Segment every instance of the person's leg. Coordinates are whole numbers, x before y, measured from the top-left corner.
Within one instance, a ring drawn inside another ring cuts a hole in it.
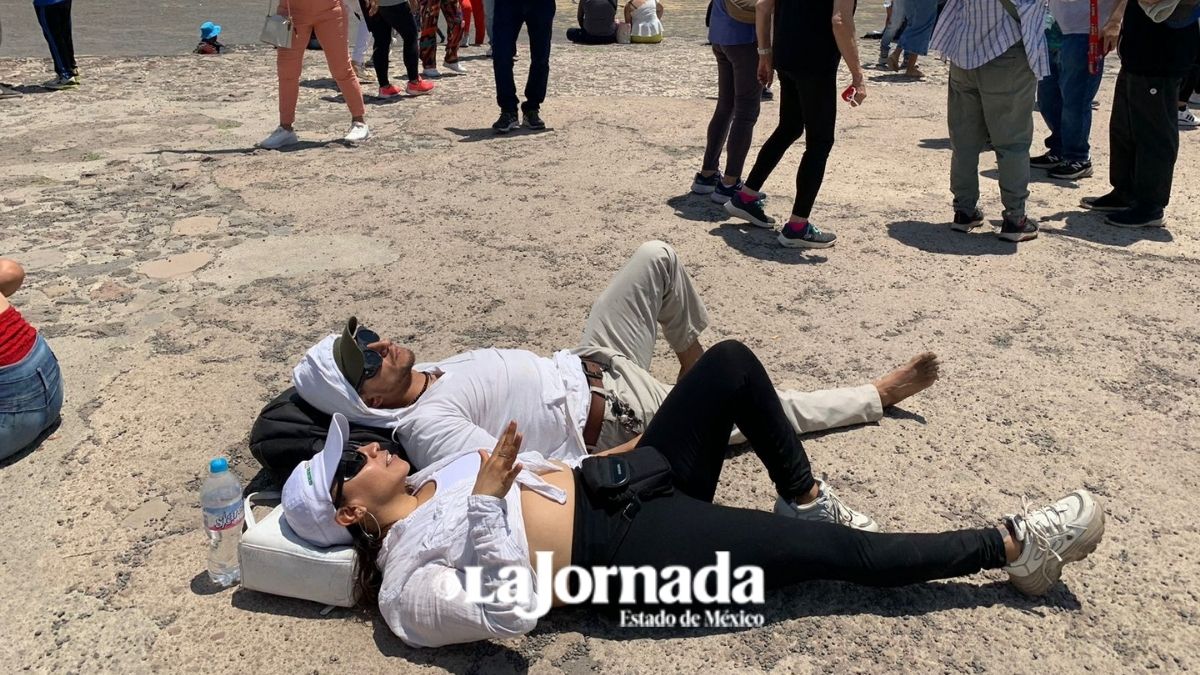
[[[801,136],[804,130],[803,109],[795,80],[780,73],[779,80],[779,120],[776,128],[761,148],[748,177],[745,182],[745,186],[755,192],[760,190],[783,156]]]
[[[702,175],[710,176],[718,170],[721,153],[729,134],[731,121],[734,109],[734,79],[732,63],[726,54],[729,47],[712,45],[711,49],[716,60],[717,70],[717,102],[707,128],[705,152],[703,157],[701,171]]]
[[[406,3],[378,8],[379,12],[391,29],[396,31],[401,37],[403,48],[403,59],[406,71],[406,77],[409,82],[415,82],[419,79],[418,40],[418,33],[416,25],[416,20],[410,8],[410,3]]]
[[[0,367],[0,460],[35,446],[52,433],[59,424],[63,395],[62,379],[57,360],[44,339],[39,335],[30,352],[16,364]]]
[[[947,115],[948,132],[952,151],[950,175],[950,186],[953,196],[953,209],[969,214],[973,213],[977,206],[979,198],[979,182],[978,173],[979,155],[987,141],[988,131],[983,114],[981,97],[977,80],[977,70],[967,70],[950,63]]]
[[[493,45],[494,41],[493,32],[494,26],[495,0],[483,0],[485,28],[489,45]]]
[[[289,2],[293,24],[293,35],[290,48],[276,48],[277,64],[277,75],[279,83],[279,112],[280,126],[289,130],[293,128],[299,91],[299,81],[302,69],[304,55],[313,30],[313,20],[308,1],[302,2]],[[278,12],[285,13],[284,3],[280,2]]]
[[[672,247],[660,241],[651,241],[641,245],[595,301],[590,311],[579,343],[581,347],[602,347],[621,353],[642,368],[649,369],[659,324],[668,343],[677,354],[683,354],[697,344],[699,336],[708,324],[707,312],[682,262]]]
[[[462,35],[463,47],[470,36],[472,20],[474,16],[474,8],[476,4],[481,4],[481,0],[461,0],[461,8],[463,20],[462,23]]]
[[[349,55],[347,15],[343,4],[338,0],[333,0],[329,5],[314,21],[313,28],[322,47],[329,70],[345,100],[354,121],[359,122],[364,120],[365,108],[360,83],[353,69]]]
[[[1067,161],[1090,161],[1090,145],[1089,141],[1092,119],[1091,103],[1098,91],[1102,78],[1103,61],[1095,74],[1090,74],[1088,67],[1088,35],[1068,35],[1063,37],[1063,43],[1060,52],[1060,87],[1062,92],[1061,109],[1061,129],[1062,139],[1060,156]]]
[[[538,112],[546,97],[550,67],[550,57],[553,22],[556,9],[554,0],[525,0],[527,9],[525,21],[530,47],[530,61],[529,72],[525,90],[525,102],[521,105],[524,111]]]
[[[1177,102],[1181,80],[1180,76],[1143,76],[1131,74],[1130,79],[1132,126],[1137,153],[1134,168],[1132,194],[1134,202],[1139,208],[1162,209],[1168,205],[1173,179],[1174,166],[1178,156],[1179,142]]]
[[[438,29],[437,25],[440,0],[410,0],[410,2],[419,1],[421,25],[419,43],[419,55],[423,68],[432,69],[436,68],[436,60],[438,41],[437,35]]]
[[[596,36],[588,33],[582,28],[574,27],[568,29],[566,33],[567,38],[571,41],[579,44],[590,45],[595,45],[612,44],[616,42],[615,32],[607,36]]]
[[[365,19],[364,23],[369,30],[373,42],[372,61],[380,89],[390,86],[390,77],[389,79],[392,24],[385,16],[385,11],[393,7],[379,7],[374,16],[365,14]]]
[[[463,33],[463,12],[461,0],[440,0],[441,10],[447,24],[447,36],[444,63],[457,63],[459,59],[459,48]]]
[[[900,38],[899,43],[903,51],[915,62],[917,56],[925,56],[928,52],[928,47],[937,18],[937,0],[906,0],[905,9],[908,24]]]
[[[997,158],[1001,199],[1004,206],[1003,217],[1014,224],[1024,217],[1030,177],[1029,152],[1033,136],[1033,111],[1037,80],[1029,66],[1023,45],[1019,43],[994,60],[977,69],[977,74],[983,114]]]
[[[1059,158],[1063,157],[1062,139],[1063,87],[1065,83],[1061,76],[1061,68],[1062,48],[1051,48],[1049,52],[1050,73],[1038,82],[1036,92],[1037,105],[1041,116],[1048,128],[1050,133],[1044,142],[1049,154]]]
[[[1132,112],[1132,100],[1134,90],[1130,75],[1124,67],[1119,69],[1114,89],[1114,97],[1109,128],[1109,177],[1113,190],[1113,194],[1124,203],[1131,203],[1136,193],[1134,179],[1138,152],[1134,132],[1134,120]]]
[[[523,19],[522,0],[501,0],[495,4],[492,28],[493,66],[497,104],[502,111],[516,113],[519,105],[513,73],[513,61],[516,51],[516,41]]]
[[[472,7],[472,13],[474,20],[474,35],[473,46],[480,46],[485,40],[485,21],[486,23],[484,0],[473,0]]]
[[[826,74],[810,75],[788,74],[787,77],[795,82],[803,112],[802,117],[807,137],[805,148],[796,176],[796,195],[792,211],[792,221],[806,223],[822,184],[829,154],[834,146],[837,104],[836,70]],[[781,81],[785,74],[780,73]]]
[[[371,26],[372,18],[369,13],[365,0],[359,0],[359,20],[355,21],[354,37],[351,55],[351,59],[356,68],[364,64],[367,46],[368,42],[372,41],[372,33]],[[378,49],[378,41],[374,40],[375,48]]]
[[[735,185],[741,178],[744,171],[745,161],[752,143],[753,133],[760,112],[762,96],[762,87],[757,78],[757,64],[758,58],[755,44],[751,44],[723,47],[732,65],[733,95],[734,104],[732,120],[729,124],[729,136],[726,148],[726,158],[725,185]]]
[[[58,50],[68,77],[77,76],[78,70],[73,43],[73,29],[71,17],[72,7],[72,0],[65,0],[53,6],[58,10],[58,25],[55,32],[56,39],[58,43]]]
[[[49,49],[56,75],[60,78],[70,77],[70,71],[60,50],[61,13],[57,5],[48,6],[34,6],[35,11]]]
[[[904,4],[907,0],[893,0],[892,6],[890,11],[889,20],[881,37],[881,43],[879,61],[880,65],[886,63],[893,43],[897,40],[900,27],[904,20]]]

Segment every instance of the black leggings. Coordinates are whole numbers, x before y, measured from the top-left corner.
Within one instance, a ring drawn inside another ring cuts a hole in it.
[[[834,144],[837,98],[836,69],[822,74],[797,73],[778,71],[780,87],[780,101],[778,126],[761,148],[745,185],[754,190],[760,190],[785,153],[807,132],[806,147],[796,175],[796,195],[792,212],[794,216],[808,218],[822,184],[828,157]]]
[[[668,396],[639,442],[661,450],[673,468],[676,490],[672,495],[646,501],[621,541],[615,541],[620,532],[621,513],[609,513],[591,501],[578,480],[572,565],[649,565],[659,569],[678,564],[695,571],[715,562],[715,552],[729,551],[731,565],[762,566],[769,589],[815,579],[844,580],[874,586],[891,586],[964,575],[1006,564],[1003,538],[995,527],[934,534],[871,533],[828,523],[803,521],[762,511],[711,504],[734,423],[745,433],[780,494],[790,496],[803,493],[814,484],[808,459],[788,422],[763,366],[747,347],[733,340],[713,345]]]
[[[397,5],[379,6],[375,15],[369,15],[364,1],[360,0],[360,6],[373,39],[373,50],[372,57],[374,70],[380,87],[390,86],[389,70],[391,35],[393,29],[400,34],[403,44],[403,56],[408,82],[414,82],[419,79],[418,62],[418,36],[416,22],[407,1]]]

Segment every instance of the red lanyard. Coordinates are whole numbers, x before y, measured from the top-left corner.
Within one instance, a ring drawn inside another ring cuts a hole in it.
[[[1091,75],[1095,75],[1099,71],[1100,63],[1103,57],[1101,43],[1099,27],[1099,23],[1098,0],[1089,0],[1090,8],[1090,17],[1088,51],[1088,70]]]

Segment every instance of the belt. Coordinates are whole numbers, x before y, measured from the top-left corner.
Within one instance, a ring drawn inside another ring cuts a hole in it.
[[[591,400],[582,434],[585,445],[590,449],[595,447],[598,442],[603,421],[606,400],[603,395],[591,390]],[[605,367],[597,362],[581,359],[584,373],[590,388],[602,388],[602,377]]]

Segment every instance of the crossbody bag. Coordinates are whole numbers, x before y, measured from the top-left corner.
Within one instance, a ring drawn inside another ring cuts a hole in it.
[[[286,49],[291,47],[293,35],[293,24],[290,14],[290,4],[285,2],[286,16],[279,14],[274,8],[274,0],[269,0],[268,11],[260,37],[260,41],[277,47]]]
[[[621,521],[610,550],[614,552],[618,549],[634,519],[645,501],[672,494],[675,489],[671,465],[664,455],[654,447],[643,446],[624,453],[586,458],[581,462],[580,469],[583,486],[594,504],[601,505],[610,513],[620,513]]]

